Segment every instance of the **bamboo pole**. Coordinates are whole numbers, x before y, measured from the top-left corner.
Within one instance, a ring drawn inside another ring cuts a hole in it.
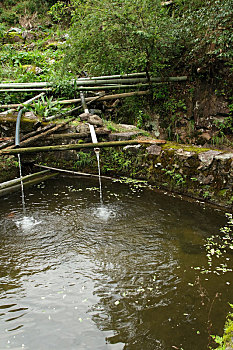
[[[24,177],[11,180],[1,183],[0,184],[0,190],[13,186],[19,184],[21,184],[21,179],[23,182],[23,183],[33,179],[39,176],[44,175],[49,173],[49,170],[46,170],[42,171],[28,175],[24,176]]]
[[[28,145],[38,140],[39,139],[43,138],[57,131],[61,128],[66,125],[73,120],[77,118],[75,117],[64,123],[58,124],[60,125],[55,125],[54,127],[50,129],[45,131],[45,132],[40,133],[35,136],[29,138],[24,141],[20,142],[20,146],[23,146]],[[12,146],[12,148],[16,148],[16,146]]]
[[[128,84],[133,83],[137,84],[142,83],[148,83],[148,79],[146,78],[125,78],[123,79],[119,78],[117,79],[113,79],[111,80],[111,84]],[[172,82],[183,81],[187,80],[187,76],[182,76],[178,77],[167,77],[161,78],[163,77],[158,77],[150,78],[150,81],[153,82]],[[101,85],[108,83],[108,81],[106,80],[102,80],[90,79],[86,81],[85,80],[81,81],[76,81],[76,86],[94,86],[98,84]]]
[[[40,130],[36,130],[29,133],[23,136],[20,141],[21,142],[29,138],[37,135],[38,134],[50,129],[54,127],[54,124],[50,124],[46,126]],[[14,139],[11,140],[0,145],[0,150],[4,148],[6,148],[14,144]],[[15,148],[13,147],[15,146],[11,147],[11,148]]]
[[[67,121],[57,125],[56,124],[51,128],[50,128],[47,130],[46,131],[42,130],[35,136],[28,138],[25,140],[21,142],[20,141],[20,146],[24,146],[36,141],[41,138],[44,137],[45,137],[55,132],[66,125],[72,121],[76,119],[76,117],[73,117]],[[5,150],[17,149],[18,145],[14,145],[12,146],[8,146],[10,147],[5,148]],[[1,150],[0,152],[1,154]]]
[[[51,167],[35,164],[33,165],[36,167],[38,167],[50,170],[59,172],[66,173],[73,175],[81,176],[94,177],[99,178],[99,175],[95,174],[92,174],[80,172],[68,170],[57,168]],[[101,179],[116,180],[118,180],[111,177],[101,175]]]
[[[129,85],[119,84],[114,84],[95,86],[83,86],[77,87],[77,91],[89,91],[110,90],[129,89],[133,89],[133,88],[137,89],[145,87],[147,87],[151,84],[147,83],[140,83],[136,84]],[[159,83],[152,83],[153,86],[153,84],[161,84]]]
[[[118,78],[122,78],[137,77],[146,77],[146,72],[139,72],[141,73],[136,73],[122,74],[106,76],[89,77],[82,77],[77,79],[78,81],[94,79],[98,80],[105,79],[109,79],[109,80]]]
[[[24,183],[24,187],[26,187],[31,186],[36,184],[47,180],[59,174],[57,173],[54,173],[47,175],[34,179],[31,180]],[[18,184],[16,185],[2,189],[1,191],[0,189],[0,197],[4,196],[17,191],[21,189],[21,184]]]
[[[148,90],[144,91],[135,91],[124,93],[110,95],[106,95],[98,99],[99,101],[103,101],[121,98],[124,98],[132,96],[138,96],[150,94],[150,91]],[[58,101],[59,104],[65,104],[63,105],[69,104],[73,104],[82,102],[81,101],[80,97],[79,99],[75,99],[65,100]],[[0,109],[4,109],[13,108],[23,107],[23,105],[21,104],[12,104],[8,105],[0,105]],[[92,100],[94,98],[92,97],[88,97],[85,99],[87,102]],[[46,101],[45,104],[47,104]]]
[[[76,111],[77,111],[82,108],[82,105],[79,106],[67,112],[56,115],[55,115],[45,118],[45,121],[48,121],[53,120],[59,118],[60,118],[71,115]],[[97,100],[101,97],[104,96],[104,93],[103,93],[98,96],[96,96],[87,102],[88,105]]]
[[[15,154],[25,154],[43,152],[58,151],[77,150],[85,148],[87,149],[91,149],[96,147],[96,144],[90,143],[85,143],[81,144],[77,144],[61,145],[47,146],[35,147],[21,148],[11,149],[9,150],[7,149],[0,151],[0,155],[2,154],[6,155]],[[98,142],[98,148],[109,147],[116,147],[128,145],[149,144],[153,145],[154,144],[163,144],[167,142],[164,140],[128,140],[126,141],[102,142]]]
[[[45,82],[33,82],[29,83],[0,83],[0,87],[1,89],[8,88],[46,88],[51,86],[52,84],[53,83]]]
[[[30,83],[1,83],[0,85],[0,89],[13,88],[47,88],[52,86],[52,82],[34,82]],[[124,76],[120,76],[120,77],[115,79],[111,79],[111,84],[120,84],[125,83],[123,84],[132,83],[147,83],[148,81],[147,77],[137,78],[129,78]],[[85,79],[77,79],[77,80],[73,82],[78,86],[104,84],[109,83],[109,78],[107,79],[87,78]],[[176,77],[151,77],[150,80],[152,82],[170,82],[183,81],[187,80],[187,76],[180,76]]]
[[[48,137],[47,139],[55,140],[56,139],[64,139],[62,138],[69,139],[80,139],[91,136],[90,135],[90,133],[66,133],[62,134],[55,134]],[[97,130],[99,129],[95,130],[95,131],[97,135],[107,135],[111,132],[109,131],[99,131]]]
[[[4,89],[0,89],[0,92],[9,92],[7,93],[20,92],[25,93],[25,92],[29,93],[38,92],[45,92],[53,90],[50,88],[14,88],[16,89],[12,88],[6,88]]]

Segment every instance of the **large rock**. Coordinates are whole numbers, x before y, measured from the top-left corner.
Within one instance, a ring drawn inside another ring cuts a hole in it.
[[[148,153],[149,154],[159,156],[162,150],[162,148],[160,146],[156,145],[152,145],[146,148],[146,149]]]
[[[214,158],[215,157],[221,153],[221,152],[213,150],[208,150],[210,151],[204,152],[199,153],[198,157],[201,163],[198,169],[208,168],[212,163]]]
[[[220,154],[216,156],[215,157],[216,160],[224,161],[226,160],[233,159],[233,152],[228,152],[230,153],[226,153]]]
[[[80,120],[83,121],[87,121],[89,116],[92,114],[89,113],[83,113],[79,115]]]
[[[92,125],[97,126],[98,126],[102,127],[103,125],[103,120],[97,115],[91,115],[91,113],[88,117],[88,118],[87,122]]]
[[[23,65],[22,68],[27,72],[28,72],[38,75],[42,73],[44,71],[41,68],[33,65]]]
[[[135,155],[138,154],[138,153],[140,149],[141,145],[140,144],[138,145],[128,145],[123,148],[123,152],[124,151],[131,154]]]
[[[121,133],[113,133],[109,135],[109,140],[112,141],[127,141],[132,139],[140,134],[139,132],[123,132]]]
[[[4,36],[4,42],[12,44],[17,43],[23,43],[24,41],[24,39],[21,33],[15,32],[7,32]]]

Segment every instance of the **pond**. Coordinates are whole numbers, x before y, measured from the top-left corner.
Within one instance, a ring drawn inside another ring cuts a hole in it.
[[[99,202],[98,180],[75,178],[59,178],[33,188],[26,189],[26,217],[23,213],[21,199],[19,193],[0,199],[0,349],[54,349],[58,350],[71,349],[127,349],[152,350],[182,349],[186,350],[207,349],[210,334],[221,334],[226,315],[229,310],[228,302],[232,302],[232,275],[202,274],[195,267],[208,265],[204,245],[206,237],[217,234],[226,221],[224,213],[216,209],[156,192],[148,188],[136,188],[127,184],[113,183],[109,181],[103,182],[103,205]]]

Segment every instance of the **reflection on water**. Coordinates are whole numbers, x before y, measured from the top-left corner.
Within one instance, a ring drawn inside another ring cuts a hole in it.
[[[138,349],[142,350],[182,348],[186,350],[206,349],[208,341],[208,315],[211,302],[217,292],[222,292],[221,301],[217,300],[211,313],[212,333],[221,332],[227,311],[227,302],[231,301],[231,286],[226,281],[233,283],[232,276],[203,275],[197,280],[199,273],[193,267],[207,264],[203,244],[206,237],[218,232],[220,226],[225,222],[224,215],[220,212],[144,189],[132,194],[127,185],[113,184],[109,182],[103,184],[105,196],[104,204],[99,204],[99,190],[90,190],[98,185],[95,180],[69,179],[48,181],[43,189],[38,188],[30,189],[26,195],[27,217],[21,214],[21,201],[17,194],[1,200],[0,205],[0,319],[0,349],[81,349]],[[207,296],[201,295],[204,289]]]

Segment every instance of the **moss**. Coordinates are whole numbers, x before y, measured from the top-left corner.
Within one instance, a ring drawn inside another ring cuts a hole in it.
[[[215,341],[219,346],[215,349],[218,350],[229,350],[233,348],[233,313],[229,313],[226,320],[224,328],[224,333],[222,337],[220,336],[212,336]],[[232,308],[233,306],[232,304],[231,304],[230,305]]]
[[[17,162],[15,157],[13,156],[0,156],[0,170],[1,168],[0,175],[0,182],[2,182],[10,180],[18,176],[18,171],[19,173],[18,166],[18,162]]]
[[[224,195],[225,197],[228,191],[227,189],[223,189],[218,192],[218,196],[224,197]]]
[[[202,148],[197,146],[189,145],[179,144],[174,142],[168,141],[167,142],[167,143],[161,146],[163,150],[171,149],[175,150],[182,149],[185,151],[191,152],[195,152],[197,154],[206,152],[212,150],[209,148]]]
[[[5,34],[3,39],[5,39],[3,40],[9,43],[24,42],[24,40],[21,34],[16,32],[9,32]]]

